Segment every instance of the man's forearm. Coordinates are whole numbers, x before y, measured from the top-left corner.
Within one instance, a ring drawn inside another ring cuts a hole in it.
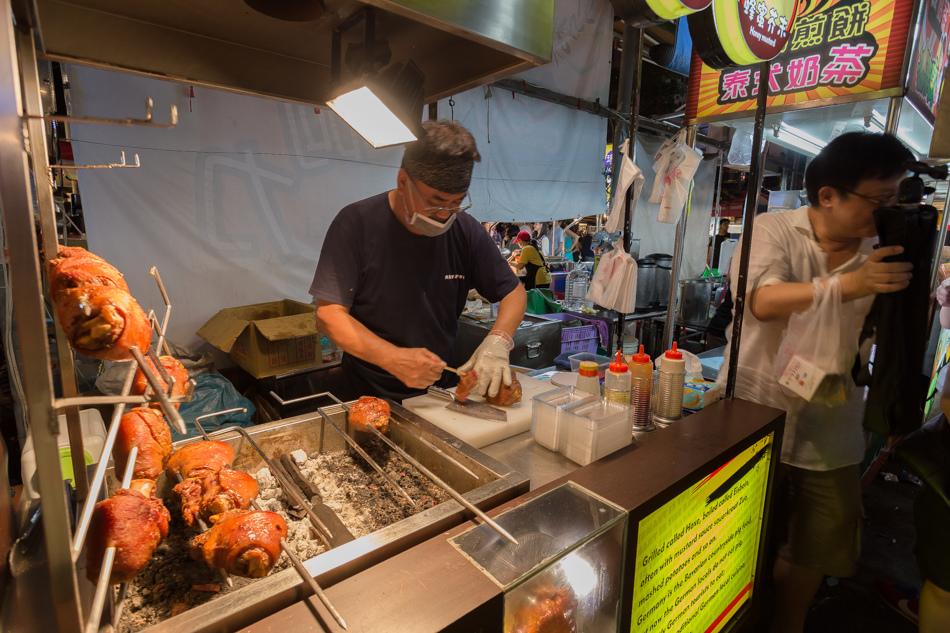
[[[520,283],[516,288],[503,298],[499,304],[498,313],[495,323],[492,329],[494,331],[499,330],[512,337],[523,319],[526,307],[526,291]]]
[[[317,328],[343,350],[353,356],[380,366],[385,366],[386,358],[394,353],[397,347],[376,335],[353,317],[349,313],[344,307],[320,301],[318,305],[316,316]]]
[[[768,321],[788,318],[793,314],[808,310],[814,302],[814,288],[812,282],[805,282],[799,283],[787,282],[772,285],[756,290],[749,295],[749,305],[753,315],[760,321]],[[845,273],[840,276],[842,295],[842,301],[850,301],[867,295],[867,293],[861,292],[853,277],[852,273]],[[822,284],[826,286],[830,279],[822,279]]]

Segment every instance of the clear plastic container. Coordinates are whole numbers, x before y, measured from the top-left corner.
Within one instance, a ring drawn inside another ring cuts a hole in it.
[[[83,438],[84,460],[87,465],[96,464],[101,458],[106,436],[106,430],[102,417],[97,409],[86,409],[80,411],[80,422]],[[21,458],[21,474],[24,487],[23,491],[26,499],[39,499],[38,483],[36,475],[36,457],[32,434],[24,442]],[[70,446],[65,413],[58,416],[60,432],[57,441],[64,480],[74,480]]]
[[[586,465],[630,444],[632,437],[632,408],[630,404],[607,399],[597,399],[593,402],[581,401],[563,406],[558,417],[559,430],[561,435],[559,439],[563,443],[562,454],[580,465]]]
[[[578,372],[580,363],[584,361],[592,361],[598,364],[598,374],[599,378],[603,379],[606,371],[612,361],[610,358],[587,352],[575,354],[568,357],[571,365],[571,371]]]
[[[574,387],[563,387],[533,397],[531,432],[535,441],[542,446],[551,450],[560,451],[562,439],[561,408],[565,406],[576,402],[585,403],[592,403],[600,399],[599,397]]]

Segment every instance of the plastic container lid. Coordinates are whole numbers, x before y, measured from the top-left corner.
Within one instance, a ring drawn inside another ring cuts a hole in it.
[[[644,352],[644,346],[640,344],[638,353],[631,355],[631,363],[644,363],[651,364],[651,357]]]
[[[598,376],[598,366],[596,362],[590,361],[582,361],[579,365],[578,373],[583,376],[594,377]],[[613,366],[611,364],[611,369]]]
[[[674,360],[681,360],[683,357],[682,353],[677,350],[677,343],[674,341],[672,344],[672,349],[665,352],[665,357]]]
[[[618,349],[616,356],[616,360],[609,365],[609,371],[616,373],[627,373],[628,367],[626,363],[624,363],[622,356],[622,352]]]

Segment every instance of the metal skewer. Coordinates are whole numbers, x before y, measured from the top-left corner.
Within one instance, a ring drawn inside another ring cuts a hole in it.
[[[314,526],[317,536],[323,541],[327,548],[331,550],[330,538],[333,538],[333,533],[313,511],[309,503],[305,502],[295,489],[285,478],[283,473],[263,451],[260,447],[242,427],[236,426],[225,427],[217,430],[210,434],[206,432],[200,424],[200,420],[210,417],[240,411],[246,412],[246,408],[236,408],[197,417],[195,421],[197,427],[204,439],[210,441],[212,436],[232,432],[238,433],[247,440],[265,462],[273,475],[277,478],[282,487],[306,513]]]
[[[329,424],[340,433],[350,446],[380,474],[392,487],[400,492],[414,508],[416,505],[409,494],[390,477],[365,451],[359,444],[336,424],[326,413],[322,407],[317,410]],[[328,394],[335,400],[339,402],[332,394]],[[343,411],[348,411],[345,406]]]
[[[342,617],[330,601],[322,589],[303,564],[286,540],[282,538],[280,542],[281,549],[285,552],[300,576],[309,586],[314,593],[320,600],[337,622],[344,629],[348,628]],[[251,505],[258,511],[262,510],[256,500],[252,500]]]
[[[419,435],[412,431],[406,426],[394,418],[390,418],[391,422],[395,423],[406,433],[424,444],[437,453],[463,470],[477,480],[481,480],[479,476],[469,469],[463,464],[448,454],[443,451],[420,435]]]
[[[116,546],[106,548],[101,566],[94,596],[85,629],[85,633],[98,633],[99,625],[106,598],[110,585],[110,578],[116,555]],[[133,447],[129,454],[127,464],[121,484],[121,488],[128,488],[132,479],[139,447]],[[90,499],[95,499],[91,494]]]
[[[474,513],[487,524],[494,529],[502,536],[515,545],[519,545],[518,541],[503,528],[441,479],[378,430],[371,425],[365,426],[399,455],[466,508]],[[336,400],[348,412],[348,407],[330,393],[330,397]]]
[[[142,353],[136,345],[129,348],[155,394],[165,414],[173,428],[179,433],[183,435],[187,434],[187,428],[183,419],[162,389],[160,384],[154,373],[146,362]]]

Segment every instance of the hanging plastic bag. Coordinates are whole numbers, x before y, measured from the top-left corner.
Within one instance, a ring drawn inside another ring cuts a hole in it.
[[[620,248],[615,247],[601,258],[590,285],[586,298],[600,306],[621,312],[633,312],[635,300],[636,263],[631,256]]]
[[[790,317],[786,333],[778,351],[773,371],[779,383],[786,391],[809,402],[831,406],[841,405],[849,401],[854,384],[850,374],[857,348],[857,329],[852,317],[843,309],[840,277],[835,275],[822,284],[822,280],[816,277],[813,282],[814,299],[811,307],[806,311],[794,314]]]
[[[688,197],[690,184],[702,158],[702,152],[684,145],[682,149],[685,158],[671,173],[671,179],[663,194],[658,215],[658,221],[671,224],[675,224],[678,220]]]
[[[628,150],[630,139],[626,139],[622,145],[621,152],[621,164],[616,189],[608,218],[605,227],[606,232],[613,233],[622,228],[626,209],[625,200],[625,193],[632,186],[630,197],[630,204],[631,214],[635,210],[645,179],[641,171],[628,156]]]
[[[649,202],[653,204],[660,204],[667,187],[671,181],[673,173],[686,156],[681,147],[686,147],[685,140],[685,128],[675,136],[665,142],[654,156],[654,164],[653,169],[656,174]]]

